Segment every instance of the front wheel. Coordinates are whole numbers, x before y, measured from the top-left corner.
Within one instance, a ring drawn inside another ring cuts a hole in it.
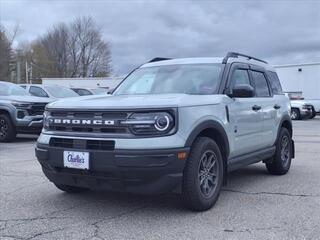
[[[185,167],[183,176],[182,193],[183,200],[185,204],[189,209],[197,211],[203,211],[211,208],[216,202],[219,196],[224,176],[223,165],[223,161],[220,149],[214,140],[206,137],[198,137],[195,141],[191,149],[190,154]]]
[[[6,114],[0,114],[0,142],[10,142],[14,140],[16,136],[15,128],[11,121],[10,117]]]
[[[291,119],[294,120],[300,120],[301,118],[299,109],[293,108],[291,110]]]
[[[267,170],[272,174],[277,175],[281,175],[285,174],[289,171],[291,164],[291,160],[293,155],[292,151],[293,151],[291,136],[287,128],[281,128],[279,137],[277,141],[276,148],[276,152],[271,163],[266,163]]]

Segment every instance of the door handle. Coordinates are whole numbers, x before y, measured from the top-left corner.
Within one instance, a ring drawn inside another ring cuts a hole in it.
[[[255,111],[259,111],[261,108],[261,106],[255,105],[253,107],[252,105],[252,110]]]
[[[281,108],[281,106],[277,104],[275,104],[274,106],[274,110],[275,109],[277,110]]]

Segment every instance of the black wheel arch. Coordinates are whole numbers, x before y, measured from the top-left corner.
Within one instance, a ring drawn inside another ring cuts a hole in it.
[[[286,116],[283,116],[279,124],[279,126],[277,132],[277,137],[275,141],[274,145],[276,145],[280,135],[281,128],[285,128],[289,131],[292,143],[292,152],[293,156],[291,157],[294,158],[295,156],[295,150],[294,143],[292,139],[293,133],[292,121],[290,117],[288,115],[284,115]]]
[[[7,107],[1,107],[0,105],[0,114],[4,114],[8,116],[11,121],[12,124],[14,125],[15,122],[14,119],[13,119],[11,114],[10,113],[9,109],[5,108]]]
[[[11,120],[12,121],[13,121],[12,116],[12,112],[10,108],[6,106],[0,106],[0,114],[4,114],[8,115],[8,116]]]
[[[280,133],[280,131],[282,127],[287,128],[290,134],[290,135],[292,139],[293,134],[292,121],[289,115],[284,115],[281,120],[279,124],[278,130],[277,133],[277,137],[276,141],[277,141]]]

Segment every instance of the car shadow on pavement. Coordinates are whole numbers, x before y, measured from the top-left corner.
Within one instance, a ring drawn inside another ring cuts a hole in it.
[[[62,197],[71,202],[88,202],[90,209],[95,208],[97,212],[94,214],[99,214],[99,211],[101,211],[116,207],[121,208],[143,209],[144,208],[152,209],[152,211],[173,212],[183,214],[192,213],[183,206],[180,195],[178,194],[171,193],[160,195],[144,195],[125,193],[106,191],[101,191],[91,190],[86,192],[75,194],[69,194],[61,192],[56,195],[57,199]],[[253,185],[262,185],[267,176],[270,176],[261,164],[260,166],[251,166],[229,173],[227,186],[225,186],[221,189],[229,189],[238,190],[239,186],[249,187]],[[224,194],[223,190],[220,194]]]

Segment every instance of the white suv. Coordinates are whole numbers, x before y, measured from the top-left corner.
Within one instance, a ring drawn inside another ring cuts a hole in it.
[[[250,56],[231,52],[224,58],[202,58],[170,59],[156,58],[134,70],[120,85],[111,96],[88,96],[72,99],[57,101],[48,105],[44,117],[44,127],[36,145],[36,155],[47,178],[63,191],[70,192],[82,191],[90,188],[141,193],[158,194],[170,191],[181,192],[185,205],[194,210],[205,210],[213,206],[218,198],[222,185],[226,180],[228,172],[260,161],[265,162],[269,173],[278,175],[287,173],[294,155],[294,144],[292,140],[292,126],[290,116],[290,101],[282,92],[281,86],[275,70],[264,61]]]

